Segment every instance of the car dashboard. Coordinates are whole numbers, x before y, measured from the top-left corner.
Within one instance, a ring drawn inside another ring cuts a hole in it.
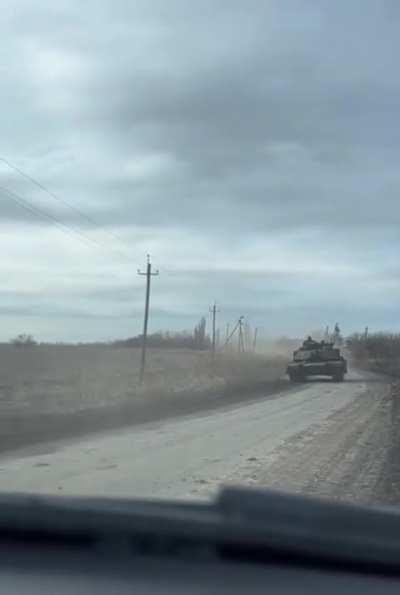
[[[168,593],[225,593],[318,594],[398,593],[400,588],[400,516],[395,509],[362,508],[276,492],[228,488],[211,504],[93,498],[40,497],[18,494],[0,497],[0,592],[17,594],[136,593],[160,595]]]

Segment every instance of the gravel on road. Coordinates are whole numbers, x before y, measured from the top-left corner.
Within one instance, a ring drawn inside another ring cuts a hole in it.
[[[124,429],[69,442],[48,444],[5,456],[0,460],[0,490],[83,495],[172,498],[209,498],[221,484],[232,483],[269,487],[352,501],[384,502],[390,490],[390,501],[396,501],[395,491],[385,476],[389,469],[388,460],[393,471],[393,401],[390,383],[383,378],[366,373],[353,372],[345,383],[310,382],[255,402],[237,404],[224,408]]]

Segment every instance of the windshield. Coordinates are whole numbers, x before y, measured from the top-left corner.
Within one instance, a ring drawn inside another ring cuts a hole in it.
[[[1,262],[0,429],[0,491],[177,499],[210,499],[222,485],[232,483],[366,503],[398,503],[400,490],[397,455],[400,353],[398,255],[399,251],[398,72],[400,5],[392,1],[356,3],[302,0],[260,2],[108,1],[6,0],[2,7],[0,186],[2,258]]]

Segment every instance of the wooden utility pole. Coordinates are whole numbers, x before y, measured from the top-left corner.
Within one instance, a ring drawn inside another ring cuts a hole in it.
[[[253,346],[253,352],[257,351],[256,350],[257,339],[258,331],[258,327],[256,327],[254,331]]]
[[[150,260],[150,255],[147,255],[147,263],[146,272],[142,272],[138,269],[137,273],[142,276],[146,276],[146,294],[145,303],[144,320],[142,340],[141,364],[140,369],[140,376],[139,378],[140,384],[143,384],[144,378],[145,367],[146,359],[147,337],[148,324],[149,314],[150,292],[151,277],[159,275],[159,271],[152,272],[152,266]]]
[[[220,348],[220,328],[217,328],[216,333],[216,350],[218,351]]]
[[[218,311],[217,307],[215,302],[212,308],[210,308],[210,312],[212,313],[212,351],[213,357],[214,359],[216,348],[216,315]]]
[[[249,322],[246,321],[244,325],[244,342],[245,350],[247,351],[251,351],[251,328]]]
[[[369,329],[367,325],[365,328],[364,337],[366,341],[368,339],[368,335]]]
[[[232,332],[229,333],[229,323],[227,326],[227,336],[224,347],[227,347],[231,339],[234,335],[240,324],[243,317],[241,317],[236,324],[233,329]]]
[[[226,325],[226,334],[225,341],[223,347],[224,349],[228,350],[228,344],[230,332],[230,325],[228,322]]]
[[[243,332],[243,321],[244,317],[242,316],[241,316],[238,321],[239,332],[238,337],[238,349],[239,353],[244,353],[245,351],[244,339]]]

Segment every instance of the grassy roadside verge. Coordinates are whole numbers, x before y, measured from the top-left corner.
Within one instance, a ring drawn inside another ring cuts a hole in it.
[[[354,335],[348,338],[347,347],[354,363],[358,368],[383,374],[391,380],[389,389],[387,405],[389,409],[389,421],[387,429],[387,441],[388,445],[384,467],[382,471],[381,488],[385,496],[386,503],[398,505],[400,501],[400,334],[376,333],[368,336],[362,335]]]
[[[42,386],[43,372],[35,377],[28,387],[36,386],[31,395],[38,407],[26,406],[26,400],[29,396],[28,391],[14,390],[15,401],[2,402],[3,410],[0,419],[0,453],[41,442],[84,435],[89,433],[164,419],[211,409],[255,398],[260,395],[272,394],[284,385],[282,378],[286,362],[284,358],[271,356],[219,354],[213,362],[208,354],[202,353],[195,357],[191,354],[175,353],[167,356],[157,353],[157,367],[153,358],[144,387],[140,388],[134,382],[128,385],[120,367],[116,379],[115,387],[108,376],[104,387],[101,383],[101,377],[96,376],[97,398],[92,386],[86,387],[87,379],[74,387],[68,386],[68,392],[52,394],[52,401],[47,394],[40,395],[38,385]],[[108,400],[103,394],[105,390],[110,391]],[[82,399],[83,394],[88,394],[90,398]],[[85,369],[85,373],[90,377],[90,370]],[[61,395],[60,402],[54,401]],[[58,376],[57,387],[61,380]]]
[[[362,369],[385,374],[396,378],[400,378],[400,334],[383,333],[381,332],[368,335],[355,334],[349,337],[346,342],[346,346],[349,352],[354,365]]]

